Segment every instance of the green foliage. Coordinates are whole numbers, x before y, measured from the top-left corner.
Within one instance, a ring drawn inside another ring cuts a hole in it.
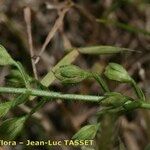
[[[0,106],[0,117],[2,117],[6,115],[10,109],[15,107],[23,103],[25,103],[28,99],[29,98],[30,92],[25,93],[27,94],[22,94],[15,98],[15,99],[8,102],[1,103]]]
[[[18,69],[20,73],[20,78],[21,76],[23,80],[26,87],[29,88],[30,86],[30,78],[28,74],[26,72],[24,68],[20,62],[16,62],[16,66]]]
[[[0,65],[15,65],[15,62],[12,58],[8,53],[5,48],[1,45],[0,46]]]
[[[72,138],[73,139],[85,140],[89,140],[94,139],[98,130],[100,126],[100,124],[93,124],[91,125],[87,125],[81,128]]]
[[[27,77],[29,77],[25,71],[23,66],[22,66],[20,62],[18,62],[14,61],[10,55],[8,53],[5,48],[1,45],[0,46],[0,65],[14,65],[16,68],[17,66],[17,68],[20,72],[22,78],[26,87],[29,87],[29,78]]]
[[[0,106],[0,117],[2,117],[6,115],[7,114],[11,107],[11,102],[4,102],[6,103],[1,103]]]
[[[11,68],[10,74],[5,77],[7,85],[9,86],[18,87],[24,87],[24,80],[21,73],[20,72],[20,71],[15,68],[13,68],[12,70]],[[26,77],[29,82],[32,82],[33,79],[26,73]]]
[[[26,120],[32,115],[40,108],[49,100],[59,98],[70,100],[76,100],[93,101],[93,99],[104,108],[99,112],[97,114],[99,117],[108,113],[113,114],[117,114],[133,110],[139,108],[150,109],[150,104],[142,101],[146,99],[142,91],[137,85],[136,83],[128,73],[121,65],[114,63],[110,63],[106,68],[104,73],[107,78],[117,81],[125,83],[130,83],[133,87],[139,99],[138,101],[129,97],[116,92],[110,92],[107,84],[100,74],[84,70],[74,65],[69,65],[78,57],[79,53],[88,54],[111,54],[126,51],[131,51],[128,49],[111,46],[99,46],[87,47],[75,49],[68,54],[47,74],[41,82],[41,83],[27,74],[23,66],[19,62],[15,62],[10,56],[7,52],[4,47],[0,46],[0,65],[13,65],[17,68],[11,70],[11,72],[6,78],[10,85],[16,86],[18,88],[6,87],[0,87],[0,93],[4,92],[8,93],[21,94],[14,99],[14,100],[0,104],[0,117],[5,116],[10,109],[24,103],[28,100],[30,95],[42,96],[41,100],[37,104],[27,115],[19,118],[15,118],[9,119],[3,122],[0,126],[0,138],[6,139],[10,140],[15,138],[19,133],[21,131]],[[47,86],[48,86],[57,78],[63,83],[78,83],[88,78],[92,78],[96,80],[102,88],[104,93],[105,93],[103,97],[99,96],[83,95],[63,94],[56,92],[49,92]],[[73,139],[94,139],[100,127],[100,123],[99,122],[95,124],[85,126],[78,131],[73,137]],[[34,97],[30,98],[33,99]]]
[[[28,91],[24,94],[22,94],[18,96],[18,97],[11,101],[11,107],[15,107],[26,102],[28,99],[30,95],[30,91]]]
[[[70,52],[63,58],[51,69],[41,81],[41,85],[42,84],[47,87],[56,79],[56,76],[52,73],[54,72],[61,66],[69,65],[70,64],[75,61],[78,56],[79,56],[79,51],[82,54],[97,54],[95,55],[100,54],[109,54],[129,51],[134,51],[126,48],[122,48],[113,46],[100,45],[102,46],[98,46],[84,47],[78,48],[78,49],[77,51],[75,47],[71,52]]]
[[[13,140],[21,131],[23,127],[26,120],[26,116],[21,117],[17,118],[9,119],[3,122],[0,126],[0,138],[7,140]]]

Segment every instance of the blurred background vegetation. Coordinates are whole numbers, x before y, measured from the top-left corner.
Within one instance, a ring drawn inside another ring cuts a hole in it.
[[[41,80],[46,74],[71,48],[98,45],[110,45],[128,48],[136,50],[135,52],[107,55],[96,56],[84,55],[79,56],[74,63],[82,68],[100,73],[104,71],[105,66],[110,62],[116,62],[122,64],[129,72],[143,90],[149,102],[150,98],[150,25],[150,0],[76,0],[72,1],[52,0],[0,0],[0,43],[5,46],[14,59],[20,61],[24,66],[29,74],[33,76],[32,66],[30,56],[27,29],[27,22],[24,17],[24,9],[28,6],[31,10],[31,20],[33,44],[33,49],[36,57],[39,53],[48,33],[52,37],[48,40],[48,44],[45,51],[40,55],[40,60],[36,65],[38,79]],[[17,140],[22,140],[29,139],[33,140],[62,139],[69,139],[84,125],[95,121],[94,115],[98,108],[98,105],[73,102],[63,102],[59,100],[57,101],[48,103],[37,113],[29,120],[21,134]],[[97,143],[96,148],[102,150],[150,150],[150,112],[145,110],[138,110],[120,117],[116,121],[115,117],[109,116],[103,117],[102,127],[102,131],[96,139]],[[53,82],[49,89],[55,91],[60,91],[64,93],[78,93],[86,94],[101,95],[102,92],[97,83],[92,80],[87,80],[77,85],[63,85],[58,81]],[[133,97],[134,95],[130,86],[108,81],[111,90],[120,92]],[[8,117],[18,116],[27,112],[35,106],[35,102],[31,102],[14,109],[9,113]],[[30,147],[19,146],[13,148],[9,147],[1,147],[1,149],[14,149],[18,150],[23,149],[34,149],[38,150],[45,149],[67,150],[82,149],[78,147]],[[5,86],[5,77],[10,71],[10,67],[0,67],[0,86]],[[6,98],[1,96],[1,102]]]

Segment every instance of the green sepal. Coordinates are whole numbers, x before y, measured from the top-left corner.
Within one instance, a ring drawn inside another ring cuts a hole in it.
[[[130,101],[131,101],[133,100],[129,97],[125,96],[120,93],[114,92],[107,92],[104,96],[104,97],[100,102],[100,103],[102,106],[117,107],[123,106],[125,102]]]
[[[91,75],[86,71],[85,71],[78,67],[74,65],[63,65],[65,66],[60,66],[54,73],[57,79],[58,79],[63,83],[67,84],[71,84],[78,83],[89,77]]]
[[[100,125],[98,122],[97,124],[87,125],[81,128],[72,138],[72,139],[85,140],[90,140],[95,138],[96,134],[97,133],[100,126]]]

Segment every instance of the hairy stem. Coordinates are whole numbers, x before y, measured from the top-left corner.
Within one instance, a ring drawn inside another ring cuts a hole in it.
[[[24,94],[28,91],[30,90],[30,94],[34,96],[37,96],[48,97],[52,99],[60,99],[71,100],[69,101],[73,100],[91,102],[100,102],[101,99],[103,99],[103,96],[96,96],[86,95],[70,94],[64,94],[57,92],[46,91],[34,89],[18,88],[4,87],[0,87],[0,93],[5,93],[20,94]]]
[[[85,95],[73,94],[64,94],[57,92],[42,90],[34,89],[20,88],[4,87],[0,87],[0,93],[21,94],[27,94],[25,93],[30,92],[30,95],[34,96],[38,96],[50,98],[51,99],[47,99],[47,101],[51,101],[57,99],[67,100],[72,101],[77,101],[90,102],[94,102],[99,103],[102,99],[103,101],[104,96]],[[146,102],[145,102],[142,100],[140,100],[141,104],[137,107],[134,109],[138,108],[145,109],[149,109],[150,111],[150,103]],[[134,100],[135,104],[131,104],[133,105],[136,105],[136,100],[135,102]],[[139,102],[138,100],[137,102]]]

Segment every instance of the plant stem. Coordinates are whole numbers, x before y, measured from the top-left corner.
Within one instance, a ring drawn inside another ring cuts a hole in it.
[[[142,102],[140,108],[145,109],[150,109],[150,103]]]
[[[24,81],[25,86],[28,88],[30,88],[30,84],[28,80],[27,78],[26,80],[26,75],[20,63],[18,62],[16,62],[15,65],[17,67],[21,74]]]
[[[51,101],[57,99],[67,100],[72,101],[74,100],[75,101],[92,102],[96,102],[98,103],[105,97],[101,96],[97,96],[87,95],[71,94],[64,94],[57,92],[42,90],[34,89],[20,88],[4,87],[0,87],[0,93],[21,94],[27,94],[25,93],[30,92],[30,95],[34,96],[38,96],[50,98],[51,99],[47,99],[47,101]],[[146,109],[150,109],[150,103],[149,103],[142,101],[141,100],[141,104],[138,108]]]
[[[28,118],[31,116],[40,108],[45,104],[47,100],[45,98],[43,101],[43,99],[39,102],[38,102],[36,106],[32,109],[28,115],[27,119]]]
[[[132,79],[132,83],[135,93],[137,94],[138,98],[143,100],[144,102],[145,100],[145,95],[144,95],[142,90],[137,86],[136,82]]]
[[[103,91],[106,92],[110,92],[110,91],[106,83],[101,76],[96,73],[92,73],[92,77],[99,83],[102,88]]]
[[[138,100],[130,101],[126,102],[124,105],[125,109],[128,110],[141,109],[149,109],[150,111],[150,103],[143,101],[143,99],[136,99]]]
[[[53,98],[49,100],[56,99],[63,99],[72,101],[73,100],[81,101],[90,102],[98,102],[96,103],[101,102],[99,101],[103,99],[103,96],[98,96],[86,95],[70,94],[64,94],[57,92],[46,91],[34,89],[18,88],[4,87],[0,87],[0,93],[5,93],[20,94],[24,94],[28,91],[30,91],[30,94],[34,96],[39,96]]]

